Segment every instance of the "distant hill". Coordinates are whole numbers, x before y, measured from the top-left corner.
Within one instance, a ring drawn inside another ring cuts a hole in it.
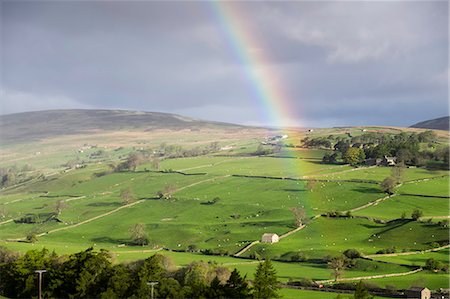
[[[445,116],[447,117],[443,117],[425,121],[417,123],[409,127],[414,128],[432,129],[441,130],[449,130],[449,126],[450,116]]]
[[[232,124],[199,120],[174,114],[151,112],[144,112],[120,110],[94,110],[75,109],[71,110],[51,110],[0,115],[0,139],[3,141],[21,141],[39,139],[53,136],[84,133],[95,130],[115,131],[120,130],[138,130],[149,131],[157,129],[169,129],[173,130],[206,128],[209,127],[238,128],[243,126]]]

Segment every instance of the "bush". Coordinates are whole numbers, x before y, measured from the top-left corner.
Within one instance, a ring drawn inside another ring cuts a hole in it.
[[[346,257],[352,259],[359,258],[361,257],[361,253],[358,250],[354,249],[348,249],[343,252],[343,253]]]
[[[423,216],[423,214],[422,210],[416,209],[412,212],[411,217],[412,219],[416,221]]]
[[[382,249],[376,252],[376,254],[387,254],[396,253],[397,250],[396,247],[389,247],[391,248]]]
[[[308,278],[300,278],[300,280],[293,281],[289,281],[288,284],[289,285],[296,286],[311,287],[316,285],[314,281]]]
[[[303,262],[307,260],[306,255],[304,253],[300,252],[293,254],[290,258],[291,261],[296,262]]]

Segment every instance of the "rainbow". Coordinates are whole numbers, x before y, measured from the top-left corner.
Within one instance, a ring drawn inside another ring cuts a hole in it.
[[[290,102],[288,92],[275,71],[269,67],[270,63],[270,58],[264,48],[263,44],[252,31],[244,16],[240,14],[235,2],[231,1],[211,1],[210,3],[215,17],[226,42],[242,67],[246,78],[247,78],[258,102],[264,109],[265,116],[271,125],[276,127],[285,128],[294,125],[297,119]]]

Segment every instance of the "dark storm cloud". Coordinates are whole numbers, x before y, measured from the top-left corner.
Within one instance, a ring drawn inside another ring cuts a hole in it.
[[[252,124],[267,124],[262,106],[254,96],[253,87],[247,80],[238,59],[233,54],[210,4],[205,2],[110,2],[2,1],[2,113],[55,108],[114,108],[174,112],[201,118]],[[269,59],[267,67],[281,76],[283,89],[288,91],[292,108],[298,112],[300,124],[317,126],[367,124],[408,125],[420,120],[448,114],[447,86],[448,82],[448,2],[288,2],[241,2],[233,4],[260,43],[258,51],[263,51]]]

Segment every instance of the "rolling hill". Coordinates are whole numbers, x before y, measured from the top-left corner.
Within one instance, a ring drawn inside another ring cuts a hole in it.
[[[51,110],[19,113],[0,116],[0,139],[5,142],[47,138],[45,137],[85,133],[98,130],[105,131],[131,130],[138,131],[150,131],[161,128],[173,130],[203,128],[242,128],[241,126],[233,124],[200,120],[173,114],[153,112],[144,112],[120,110],[94,110],[73,109],[69,110]]]
[[[410,126],[412,128],[434,129],[437,130],[449,130],[450,125],[450,119],[449,115],[444,117],[438,118],[430,120],[423,121]]]

